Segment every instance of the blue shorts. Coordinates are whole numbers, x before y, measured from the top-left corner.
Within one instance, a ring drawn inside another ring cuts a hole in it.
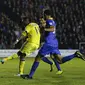
[[[61,55],[60,51],[59,51],[58,47],[54,47],[47,44],[43,44],[43,45],[40,49],[38,53],[43,56],[50,54],[60,54]]]

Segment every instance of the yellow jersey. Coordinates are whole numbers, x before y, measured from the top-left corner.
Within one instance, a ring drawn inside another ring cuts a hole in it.
[[[39,45],[40,45],[40,29],[38,24],[34,23],[32,23],[28,24],[25,28],[25,30],[26,31],[22,32],[22,35],[26,36],[27,38],[28,43],[33,43]]]

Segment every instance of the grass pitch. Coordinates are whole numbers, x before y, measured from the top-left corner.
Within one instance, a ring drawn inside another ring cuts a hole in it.
[[[19,77],[14,76],[16,73],[17,75],[18,69],[18,64],[19,60],[18,59],[10,60],[6,62],[4,62],[6,63],[2,65],[1,63],[0,66],[0,85],[85,85],[85,61],[83,61],[80,59],[79,59],[76,58],[72,60],[66,63],[62,64],[61,65],[62,71],[63,69],[63,74],[61,75],[56,75],[56,71],[57,71],[56,67],[54,65],[54,70],[53,72],[49,72],[49,70],[50,66],[47,64],[41,61],[39,66],[34,75],[33,79],[31,80],[26,80]],[[33,62],[34,58],[27,58],[26,61],[24,72],[24,73],[28,73],[29,72]]]

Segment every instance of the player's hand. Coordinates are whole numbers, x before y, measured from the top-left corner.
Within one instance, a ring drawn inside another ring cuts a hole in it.
[[[15,45],[20,41],[18,39],[14,42],[13,47],[15,47]]]
[[[40,22],[42,27],[46,27],[46,22],[44,18],[40,18]]]

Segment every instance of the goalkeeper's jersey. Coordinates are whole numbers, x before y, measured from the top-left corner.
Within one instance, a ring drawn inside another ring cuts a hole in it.
[[[27,40],[29,43],[33,43],[39,45],[40,43],[40,29],[38,24],[34,23],[32,23],[28,24],[25,28],[25,30],[22,34],[25,36],[27,36]]]

